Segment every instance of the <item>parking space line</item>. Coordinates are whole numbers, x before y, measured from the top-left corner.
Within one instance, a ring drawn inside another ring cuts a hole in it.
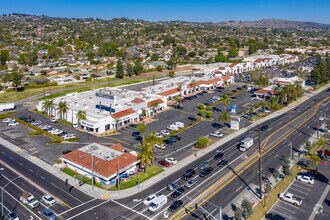
[[[289,219],[292,219],[292,217],[287,215],[283,214],[283,212],[281,212],[274,210],[275,206],[271,211],[276,213]]]
[[[284,210],[289,212],[293,214],[295,214],[295,212],[291,210],[281,206],[282,205],[278,204],[275,206],[273,207],[277,207]],[[284,202],[283,203],[290,205],[291,208],[291,206],[296,207],[288,203]]]
[[[295,184],[295,183],[291,186],[296,186],[305,190],[310,191],[312,190],[305,187],[298,185],[300,184]],[[312,185],[308,184],[308,186],[312,187]],[[307,184],[306,182],[305,184]]]
[[[301,193],[301,194],[308,195],[308,193],[302,191],[291,187],[289,190],[291,190]],[[303,198],[302,197],[302,199],[303,199]]]

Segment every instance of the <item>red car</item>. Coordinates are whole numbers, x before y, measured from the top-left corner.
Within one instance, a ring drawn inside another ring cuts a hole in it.
[[[317,151],[319,154],[323,154],[327,156],[330,156],[330,151],[326,149],[325,151],[324,149],[324,153],[322,149],[321,149]]]
[[[233,94],[234,93],[238,92],[236,90],[232,90]]]
[[[169,164],[166,160],[161,160],[157,163],[163,166],[168,167],[170,166],[170,162]]]

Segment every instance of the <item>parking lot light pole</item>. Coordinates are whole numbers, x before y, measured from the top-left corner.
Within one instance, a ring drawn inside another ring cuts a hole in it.
[[[2,205],[1,209],[1,213],[3,216],[4,202],[4,189],[11,183],[15,180],[21,177],[22,176],[18,176],[16,177],[11,180],[3,187],[1,187],[2,191],[1,189],[1,207]]]

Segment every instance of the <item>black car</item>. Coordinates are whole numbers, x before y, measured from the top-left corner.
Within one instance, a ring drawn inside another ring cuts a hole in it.
[[[172,199],[173,198],[175,198],[181,195],[185,190],[183,187],[181,187],[177,189],[171,194]]]
[[[138,137],[140,134],[140,132],[136,131],[137,132],[133,132],[132,135],[134,137]]]
[[[268,219],[273,220],[285,220],[285,218],[275,213],[267,213],[265,217]]]
[[[169,207],[169,211],[172,212],[174,211],[183,204],[182,200],[178,200],[176,201]]]
[[[204,177],[211,173],[214,169],[212,167],[208,167],[204,169],[204,170],[198,175],[203,178]]]
[[[178,141],[179,141],[183,138],[182,137],[175,135],[171,136],[176,139]]]
[[[167,139],[171,140],[172,143],[173,141],[173,143],[178,141],[178,139],[174,136],[172,136]]]
[[[185,180],[189,179],[190,178],[195,175],[195,170],[191,169],[187,170],[182,176],[182,179]]]
[[[172,140],[174,139],[168,138],[163,141],[165,144],[166,144],[170,145],[174,143],[175,141]]]
[[[261,127],[260,130],[262,131],[266,131],[268,129],[268,125],[265,125]]]
[[[179,109],[183,109],[183,105],[181,104],[176,104],[178,105],[173,105],[174,108]]]
[[[224,153],[220,152],[218,153],[214,156],[214,160],[217,160],[224,156]]]
[[[217,166],[222,167],[228,164],[228,161],[226,159],[222,159],[217,165]]]
[[[192,121],[196,121],[198,119],[194,116],[189,116],[188,119]]]

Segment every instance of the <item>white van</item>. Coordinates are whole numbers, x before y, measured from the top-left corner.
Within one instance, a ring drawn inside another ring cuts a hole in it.
[[[172,124],[168,126],[167,125],[167,129],[177,131],[179,130],[179,127],[177,125],[173,124]]]
[[[175,122],[175,124],[173,125],[175,125],[179,128],[184,128],[184,123],[180,122]]]
[[[167,196],[163,195],[158,196],[156,199],[153,200],[149,206],[148,210],[153,213],[160,209],[162,207],[167,204]]]
[[[240,143],[240,147],[239,150],[242,152],[244,152],[248,149],[253,145],[253,138],[247,138],[243,139]]]

